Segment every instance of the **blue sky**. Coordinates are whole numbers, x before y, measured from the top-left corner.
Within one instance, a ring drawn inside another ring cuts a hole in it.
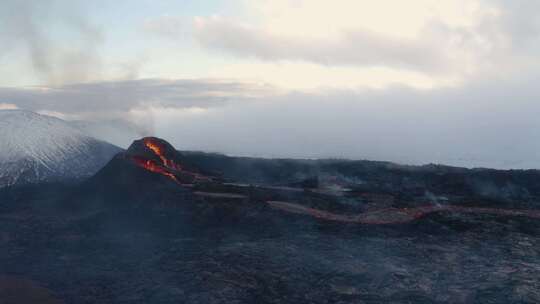
[[[248,155],[270,156],[367,158],[410,163],[439,162],[467,166],[540,167],[540,125],[533,113],[540,113],[540,104],[535,100],[540,93],[535,82],[540,71],[540,2],[532,0],[424,0],[404,1],[382,0],[323,0],[135,1],[0,0],[0,109],[23,108],[69,120],[86,120],[102,123],[116,121],[113,125],[138,126],[135,130],[110,139],[106,134],[94,134],[123,146],[142,134],[164,136],[179,147]]]

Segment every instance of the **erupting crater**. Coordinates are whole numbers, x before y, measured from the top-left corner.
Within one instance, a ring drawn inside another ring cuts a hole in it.
[[[135,141],[130,147],[127,152],[128,158],[136,165],[150,172],[162,175],[181,185],[187,186],[197,182],[210,180],[210,178],[193,170],[189,170],[179,164],[179,153],[167,142],[161,139],[153,137],[146,137],[141,140]]]
[[[166,153],[166,146],[162,143],[161,143],[154,138],[144,138],[143,141],[145,146],[152,151],[155,155],[159,157],[163,165],[168,168],[180,171],[182,168],[180,165],[176,164],[174,160],[169,158],[165,155]]]

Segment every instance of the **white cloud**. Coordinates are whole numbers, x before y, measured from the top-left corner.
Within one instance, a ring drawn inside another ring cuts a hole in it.
[[[424,73],[435,79],[440,71],[454,72],[459,65],[470,67],[471,62],[465,62],[469,50],[465,50],[464,40],[468,40],[467,35],[477,27],[479,21],[498,12],[492,6],[478,1],[448,1],[434,0],[400,1],[339,0],[335,1],[317,0],[262,0],[258,1],[243,1],[246,18],[198,17],[195,21],[195,33],[201,43],[212,49],[217,49],[236,55],[240,58],[253,57],[265,60],[292,61],[305,61],[326,66],[386,67],[400,70],[405,69]]]
[[[288,35],[327,38],[346,30],[364,29],[370,31],[398,37],[417,38],[427,23],[434,19],[453,26],[470,26],[475,23],[481,10],[485,10],[485,5],[480,8],[480,0],[425,0],[405,1],[383,0],[336,0],[332,1],[322,0],[242,0],[250,20],[257,25],[277,35],[288,34]]]
[[[449,69],[450,59],[443,48],[434,46],[434,41],[430,38],[421,40],[419,39],[399,38],[378,33],[367,30],[345,30],[331,37],[315,39],[304,36],[277,35],[263,29],[254,28],[220,18],[215,17],[211,18],[196,18],[196,34],[200,42],[207,47],[227,51],[235,55],[246,58],[253,56],[262,60],[275,61],[289,60],[294,61],[305,61],[330,66],[393,67],[397,69],[416,70],[431,72]]]
[[[189,22],[186,21],[186,18],[182,17],[168,15],[165,15],[155,18],[146,19],[143,25],[143,29],[148,32],[153,33],[169,38],[180,39],[185,38],[187,30],[190,26]]]
[[[0,103],[0,110],[9,110],[18,109],[17,105],[9,103]]]
[[[245,10],[242,18],[213,16],[195,18],[194,33],[202,45],[211,51],[212,56],[233,55],[235,59],[226,65],[217,66],[211,71],[224,70],[232,77],[252,71],[251,78],[260,78],[256,68],[271,72],[276,70],[293,71],[296,79],[303,79],[300,88],[319,86],[323,79],[328,79],[332,86],[343,79],[344,87],[350,87],[352,76],[337,76],[338,70],[345,75],[356,74],[354,85],[358,87],[388,86],[398,83],[415,87],[436,87],[469,82],[488,77],[514,77],[526,70],[538,70],[537,52],[540,48],[540,23],[534,13],[540,9],[540,4],[532,0],[521,0],[516,2],[475,0],[444,1],[436,0],[401,1],[339,0],[335,1],[315,0],[263,0],[259,1],[243,1]],[[262,77],[273,84],[280,85],[284,82],[275,77]],[[377,70],[374,81],[360,76]],[[385,81],[379,81],[382,71],[389,76]],[[282,78],[291,78],[288,73],[284,73]],[[234,73],[235,66],[241,73]],[[319,66],[315,72],[314,64]]]
[[[285,90],[310,90],[374,88],[381,89],[405,84],[413,88],[422,89],[430,89],[438,87],[455,86],[459,84],[460,78],[442,77],[434,78],[418,72],[391,69],[386,67],[374,67],[358,69],[354,67],[340,66],[323,66],[311,63],[297,62],[285,62],[277,63],[267,62],[247,61],[218,66],[209,70],[208,75],[212,77],[224,78],[228,77],[241,81],[249,80],[264,83],[269,83]]]

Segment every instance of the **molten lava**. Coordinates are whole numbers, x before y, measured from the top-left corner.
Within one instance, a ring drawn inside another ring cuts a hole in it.
[[[175,182],[180,183],[174,174],[170,172],[163,166],[154,161],[149,159],[145,159],[141,157],[132,157],[133,161],[139,166],[151,172],[157,173],[168,177],[175,181]]]
[[[177,183],[186,186],[190,185],[195,181],[208,181],[212,178],[197,173],[186,170],[172,159],[167,157],[167,148],[165,145],[154,138],[144,138],[143,140],[144,146],[154,154],[159,160],[150,159],[142,156],[135,156],[131,157],[135,164],[151,172],[157,173],[169,177]]]
[[[182,170],[181,166],[180,166],[173,161],[175,160],[168,159],[165,155],[165,148],[160,143],[156,141],[151,138],[145,138],[144,141],[145,146],[152,151],[157,156],[161,159],[162,164],[166,167],[176,170]]]

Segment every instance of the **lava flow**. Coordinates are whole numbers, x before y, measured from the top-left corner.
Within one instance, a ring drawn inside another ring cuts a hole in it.
[[[136,164],[141,167],[151,172],[157,173],[168,177],[175,181],[175,182],[180,183],[174,174],[168,171],[167,168],[150,159],[145,159],[141,157],[136,157],[136,156],[132,158],[135,163]]]
[[[149,171],[163,175],[173,180],[177,183],[183,185],[190,185],[195,181],[207,181],[212,178],[197,173],[186,170],[172,159],[167,156],[168,152],[173,148],[168,148],[165,144],[154,138],[144,138],[143,141],[144,147],[153,153],[159,160],[150,159],[143,156],[135,156],[131,157],[135,164]]]
[[[165,155],[164,150],[165,150],[163,146],[151,138],[145,138],[144,141],[145,146],[149,149],[154,152],[154,154],[160,158],[164,166],[175,170],[182,170],[182,168],[171,159],[168,159]]]
[[[518,210],[490,208],[452,206],[428,206],[413,208],[405,208],[401,209],[395,208],[390,208],[354,215],[347,215],[337,214],[300,205],[286,202],[272,201],[266,202],[273,208],[287,212],[307,215],[324,220],[349,223],[370,224],[380,225],[383,224],[395,224],[406,223],[424,217],[430,213],[445,212],[479,214],[484,214],[502,216],[519,216],[540,219],[540,211],[536,210]]]

